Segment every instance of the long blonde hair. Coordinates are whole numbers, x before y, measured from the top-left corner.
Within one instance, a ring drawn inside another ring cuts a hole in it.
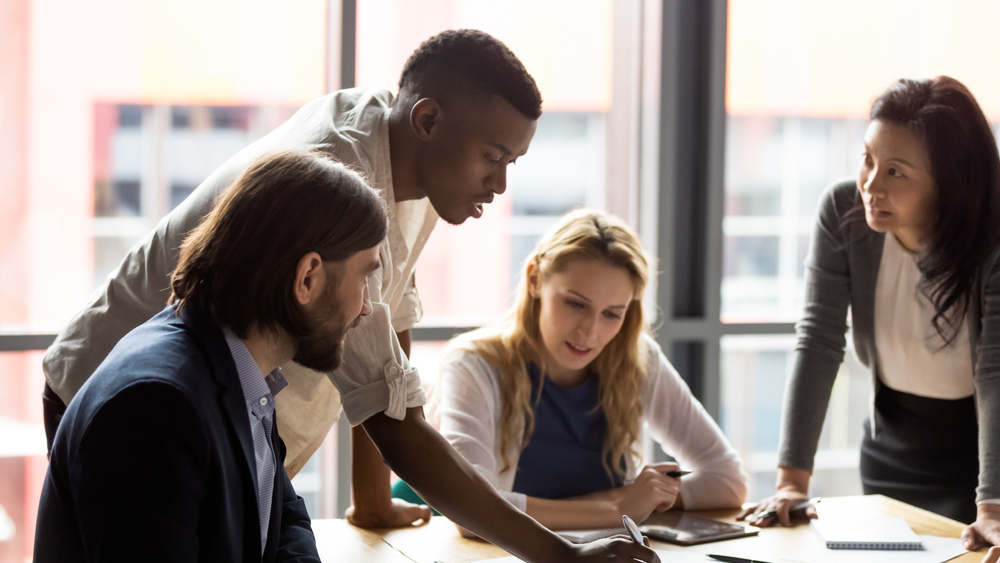
[[[594,210],[577,210],[567,214],[543,236],[526,261],[525,272],[533,265],[539,273],[540,280],[565,270],[570,262],[581,260],[596,260],[628,271],[633,283],[633,295],[624,315],[621,329],[588,367],[599,376],[599,405],[607,420],[608,431],[602,449],[604,467],[610,477],[613,473],[623,477],[624,472],[618,461],[626,454],[637,456],[634,446],[640,432],[642,412],[639,396],[646,377],[644,361],[645,350],[640,350],[641,336],[645,328],[641,301],[649,275],[650,263],[637,236],[624,222],[613,216]],[[517,443],[523,451],[535,427],[527,364],[533,361],[541,368],[540,392],[545,380],[545,367],[541,362],[543,346],[539,325],[540,302],[529,293],[529,281],[525,274],[518,285],[515,304],[501,325],[476,330],[456,338],[451,346],[475,353],[489,363],[501,368],[504,375],[501,385],[502,400],[501,443],[502,472],[511,468],[507,453],[509,445]]]

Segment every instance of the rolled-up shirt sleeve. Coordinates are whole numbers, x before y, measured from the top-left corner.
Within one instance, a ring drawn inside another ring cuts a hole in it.
[[[328,377],[341,393],[342,406],[349,422],[353,426],[361,423],[374,414],[383,412],[392,419],[403,420],[407,408],[422,406],[426,401],[417,370],[411,366],[398,341],[391,319],[388,304],[373,300],[371,314],[363,318],[358,326],[348,331],[345,342],[343,361],[338,369],[328,373]],[[369,278],[369,294],[373,296],[381,295],[382,279],[382,267]],[[382,252],[387,251],[383,244]]]

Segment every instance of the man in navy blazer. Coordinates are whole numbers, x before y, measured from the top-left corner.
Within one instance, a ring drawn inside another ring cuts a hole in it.
[[[388,229],[384,203],[355,173],[317,153],[288,152],[261,159],[221,196],[219,204],[183,242],[180,264],[171,277],[171,305],[124,337],[72,401],[56,436],[40,502],[34,550],[36,562],[157,561],[183,562],[320,561],[303,500],[297,496],[282,465],[285,452],[273,416],[274,396],[284,383],[278,366],[292,359],[319,370],[333,369],[340,361],[345,332],[371,311],[366,279],[378,264],[378,246]]]

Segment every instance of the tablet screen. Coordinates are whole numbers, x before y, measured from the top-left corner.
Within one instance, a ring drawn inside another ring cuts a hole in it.
[[[755,535],[759,532],[759,528],[728,523],[708,518],[680,512],[668,512],[656,516],[657,524],[650,524],[639,527],[642,532],[653,539],[681,545],[691,545],[709,542]]]

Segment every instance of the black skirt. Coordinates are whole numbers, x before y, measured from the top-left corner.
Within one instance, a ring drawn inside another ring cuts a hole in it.
[[[869,420],[864,423],[865,430],[861,450],[860,470],[865,494],[881,494],[965,523],[972,523],[976,517],[976,488],[978,484],[978,427],[973,397],[954,400],[932,399],[898,391],[880,383],[876,396],[875,413],[878,435],[872,440]]]

